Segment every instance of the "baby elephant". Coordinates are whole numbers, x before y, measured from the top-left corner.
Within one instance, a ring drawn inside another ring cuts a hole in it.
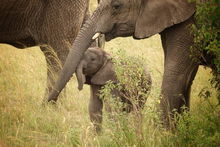
[[[117,83],[117,80],[112,59],[108,53],[101,49],[96,47],[92,47],[94,48],[89,48],[84,54],[83,58],[80,62],[78,66],[76,71],[76,75],[78,82],[78,89],[82,91],[83,85],[83,84],[87,84],[90,85],[91,89],[91,95],[89,105],[89,111],[90,119],[94,125],[97,132],[101,131],[102,115],[103,102],[100,98],[99,90],[105,85],[107,81],[111,80],[113,83]],[[126,103],[129,108],[124,110],[128,112],[130,112],[132,105],[131,101],[125,98],[123,94],[124,90],[120,91],[116,90],[112,90],[113,96],[114,95],[120,98],[122,102]],[[146,93],[149,93],[151,86],[151,78],[149,73],[145,71],[146,76],[148,85],[146,89]],[[138,98],[138,108],[142,108],[146,101],[146,97],[145,100],[141,99],[139,100]]]

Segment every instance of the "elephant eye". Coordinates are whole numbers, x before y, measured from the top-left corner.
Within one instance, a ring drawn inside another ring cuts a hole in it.
[[[118,5],[113,5],[113,9],[116,10],[117,10],[122,6]]]
[[[116,2],[112,4],[112,8],[114,11],[119,10],[122,6],[120,3]]]
[[[91,58],[91,61],[95,61],[95,58]]]

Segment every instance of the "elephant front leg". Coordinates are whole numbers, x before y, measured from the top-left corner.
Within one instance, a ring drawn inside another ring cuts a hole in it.
[[[99,91],[101,88],[101,86],[92,85],[90,89],[91,89],[91,95],[89,105],[89,113],[91,122],[93,123],[96,131],[98,134],[101,130],[102,116],[103,103],[101,99],[99,97]]]

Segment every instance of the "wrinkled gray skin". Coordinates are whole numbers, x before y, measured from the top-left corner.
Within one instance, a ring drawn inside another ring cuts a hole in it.
[[[93,123],[97,132],[100,132],[101,129],[102,117],[103,100],[100,97],[99,93],[101,89],[106,83],[108,81],[113,81],[113,83],[117,83],[117,79],[115,74],[114,65],[111,59],[110,55],[100,48],[96,47],[92,47],[94,48],[90,48],[85,52],[83,57],[78,66],[76,71],[76,75],[78,83],[78,89],[81,90],[83,89],[83,84],[88,84],[90,85],[91,93],[89,105],[89,111],[90,119]],[[117,89],[113,89],[112,94],[117,97],[120,97],[121,101],[127,104],[122,110],[129,112],[134,109],[131,101],[124,97],[125,94],[126,96],[125,90],[119,91]],[[151,87],[151,77],[149,73],[145,69],[145,73],[143,77],[142,76],[144,82],[142,83],[146,83],[148,87],[146,89],[145,94],[149,94]],[[138,109],[143,108],[144,105],[146,101],[146,98],[140,97],[137,98],[138,105],[135,105],[134,108]],[[107,103],[107,110],[111,112],[111,108],[109,108]]]
[[[81,27],[83,23],[88,16],[88,10],[89,0],[69,0],[65,1],[61,0],[9,0],[1,0],[0,5],[0,43],[6,43],[14,46],[20,49],[27,48],[25,47],[39,46],[43,52],[45,56],[47,63],[48,67],[51,71],[48,70],[48,85],[49,91],[51,88],[51,84],[54,85],[54,81],[53,76],[61,70],[56,60],[50,50],[51,47],[57,55],[58,59],[61,61],[61,65],[63,65],[68,54],[69,50]]]
[[[175,109],[180,113],[182,112],[181,107],[184,106],[189,107],[190,89],[194,78],[197,72],[199,65],[190,58],[190,47],[193,43],[193,37],[190,33],[189,25],[194,23],[195,3],[189,3],[188,0],[134,0],[130,1],[126,0],[102,0],[96,10],[86,23],[79,33],[69,54],[62,72],[55,86],[48,99],[50,100],[56,101],[59,94],[71,77],[80,61],[83,54],[89,46],[95,33],[100,33],[105,34],[107,41],[117,37],[121,37],[132,36],[136,39],[142,39],[147,38],[155,34],[160,33],[165,58],[164,63],[164,70],[161,95],[162,95],[160,106],[162,113],[162,118],[165,126],[170,127],[173,116],[173,110]]]

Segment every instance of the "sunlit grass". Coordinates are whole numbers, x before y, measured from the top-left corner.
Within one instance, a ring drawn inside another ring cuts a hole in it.
[[[138,138],[132,128],[135,127],[138,120],[134,119],[134,115],[130,114],[124,118],[120,118],[117,122],[111,122],[104,113],[103,132],[99,137],[94,132],[93,127],[90,121],[87,109],[90,95],[89,86],[85,86],[83,91],[79,92],[77,88],[75,77],[67,84],[66,95],[60,98],[58,104],[54,106],[48,105],[42,105],[46,86],[46,63],[43,54],[38,47],[31,48],[23,50],[19,50],[8,45],[0,45],[0,146],[6,145],[9,146],[95,146],[132,146],[136,145],[155,146],[174,146],[183,144],[184,140],[183,138],[184,134],[174,134],[170,132],[162,130],[157,126],[155,107],[155,103],[159,102],[160,89],[163,71],[163,54],[159,34],[148,39],[135,41],[131,38],[119,38],[105,44],[107,51],[123,49],[129,54],[135,56],[140,55],[146,58],[145,63],[151,74],[153,82],[152,90],[147,102],[146,107],[143,111],[143,125],[142,130],[144,138]],[[210,116],[211,120],[219,121],[218,115],[213,112],[211,107],[208,102],[198,97],[199,92],[205,87],[210,87],[208,80],[211,76],[210,71],[201,67],[192,86],[191,112],[194,125],[199,125],[199,123],[204,122],[201,126],[210,125],[208,120],[200,121],[197,116]],[[215,96],[213,96],[210,103],[216,103]],[[182,133],[186,130],[188,128],[182,128]],[[94,0],[91,4],[95,7]],[[178,135],[181,135],[180,139],[178,141]],[[217,139],[218,135],[214,135],[217,136],[213,140]],[[200,117],[202,120],[206,117]],[[123,126],[120,122],[124,122]],[[143,140],[143,144],[139,143]],[[190,141],[191,145],[195,145]],[[197,128],[201,130],[204,128]],[[204,134],[208,136],[206,132]],[[123,121],[128,120],[129,122]],[[198,135],[198,133],[193,134]]]

